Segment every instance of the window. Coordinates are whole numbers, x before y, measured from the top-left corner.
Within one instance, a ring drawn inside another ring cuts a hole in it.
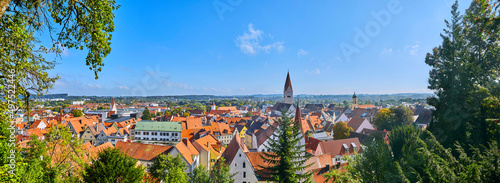
[[[215,159],[212,159],[209,161],[214,162],[215,162]]]
[[[241,154],[239,154],[239,157],[241,157]]]
[[[349,148],[344,142],[343,146],[345,150],[345,153],[349,153]]]
[[[245,162],[244,164],[243,162],[243,168],[247,167],[246,166]]]
[[[355,143],[351,143],[352,148],[353,146],[353,151],[356,152],[357,150],[357,145],[356,147]]]
[[[165,133],[165,136],[169,136],[169,133]]]
[[[246,178],[246,172],[243,172],[243,178]]]
[[[235,168],[237,165],[237,163],[235,163]]]

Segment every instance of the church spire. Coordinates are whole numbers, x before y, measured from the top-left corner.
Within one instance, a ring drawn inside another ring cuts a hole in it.
[[[284,97],[283,102],[286,104],[293,104],[293,90],[290,77],[289,72],[287,72],[287,75],[284,87],[283,96]]]
[[[285,92],[289,87],[293,92],[293,90],[290,78],[289,72],[287,72],[286,83],[285,81],[284,90]]]
[[[116,112],[117,111],[115,101],[113,96],[110,104],[110,106],[109,111],[113,111]]]

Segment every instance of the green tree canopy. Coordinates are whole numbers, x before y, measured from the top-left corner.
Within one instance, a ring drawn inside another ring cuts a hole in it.
[[[406,107],[402,106],[397,106],[399,107],[392,107],[389,109],[385,108],[378,111],[377,112],[374,119],[374,123],[377,127],[379,129],[384,129],[390,131],[394,128],[399,127],[397,126],[411,125],[413,122],[413,111],[410,109]]]
[[[348,138],[350,136],[350,132],[354,131],[353,130],[351,127],[347,126],[347,123],[340,121],[335,124],[334,123],[333,130],[333,135],[335,140],[338,140]]]
[[[225,161],[224,157],[221,157],[218,161],[213,167],[211,172],[212,176],[211,183],[232,183],[234,182],[234,178],[233,178],[235,174],[231,174],[230,171],[231,170],[229,165],[226,164]]]
[[[428,128],[445,147],[453,147],[457,140],[462,146],[467,144],[482,145],[486,145],[491,136],[488,129],[488,125],[485,120],[485,114],[481,106],[485,99],[493,95],[496,87],[500,84],[496,80],[500,69],[499,40],[499,34],[486,34],[482,33],[481,26],[475,23],[473,16],[483,16],[485,13],[482,8],[485,4],[480,1],[472,1],[464,17],[458,12],[458,3],[455,3],[452,8],[452,17],[450,21],[446,21],[446,27],[445,32],[442,36],[443,40],[441,45],[433,49],[433,53],[428,53],[425,60],[426,64],[432,67],[429,80],[429,89],[436,91],[435,96],[428,99],[428,103],[436,108],[433,112],[433,120]]]
[[[211,180],[210,173],[203,165],[198,165],[189,175],[189,180],[194,183],[210,183]]]
[[[97,159],[92,161],[92,164],[88,165],[85,169],[83,176],[85,182],[128,182],[142,182],[144,174],[144,170],[141,166],[137,166],[137,160],[132,158],[128,157],[118,149],[114,148],[107,148],[99,153]]]
[[[163,154],[156,157],[152,165],[148,166],[148,170],[151,174],[152,177],[156,178],[165,182],[180,183],[188,183],[188,176],[185,171],[186,165],[180,156],[173,157],[172,155],[165,155]]]
[[[80,110],[75,109],[72,111],[73,117],[82,117],[83,116],[83,112]]]
[[[143,114],[141,118],[143,120],[151,120],[151,113],[150,113],[148,108],[146,106],[143,112]]]

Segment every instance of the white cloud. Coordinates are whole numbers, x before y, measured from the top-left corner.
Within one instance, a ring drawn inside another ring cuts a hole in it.
[[[306,74],[311,75],[316,75],[321,74],[321,72],[317,67],[316,69],[311,71],[307,70],[306,69]]]
[[[393,51],[392,48],[384,48],[382,52],[381,51],[381,55],[392,55]]]
[[[98,89],[102,88],[102,86],[97,84],[94,85],[89,83],[88,85],[87,83],[87,87],[92,88],[100,88]]]
[[[129,87],[125,86],[119,86],[119,89],[128,90],[129,90]]]
[[[248,27],[248,32],[246,32],[242,35],[237,37],[236,42],[236,46],[240,47],[240,48],[245,54],[249,54],[253,55],[258,53],[262,51],[269,53],[273,50],[279,51],[277,52],[282,52],[284,49],[283,41],[278,41],[273,43],[262,45],[261,46],[261,42],[263,39],[264,32],[263,31],[254,29],[253,24],[249,24]],[[273,37],[270,34],[269,37]]]
[[[344,61],[339,57],[338,56],[334,58],[338,61],[342,61],[340,62]]]
[[[297,57],[304,56],[304,55],[308,55],[310,53],[302,49],[299,49],[297,53]]]
[[[127,71],[126,72],[130,71],[130,68],[126,68],[118,65],[117,67],[116,65],[117,68],[123,71]]]
[[[419,50],[419,48],[420,46],[418,41],[415,45],[408,45],[404,48],[405,52],[408,51],[410,55],[417,55],[417,54]]]

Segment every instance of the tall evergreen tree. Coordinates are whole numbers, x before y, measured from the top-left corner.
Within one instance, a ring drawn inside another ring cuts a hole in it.
[[[305,164],[309,157],[306,155],[305,144],[300,144],[301,140],[305,140],[300,129],[301,121],[300,112],[300,108],[297,106],[295,118],[295,123],[287,116],[285,111],[282,112],[282,117],[275,122],[278,123],[278,127],[269,126],[275,130],[273,135],[276,138],[268,137],[269,145],[265,145],[269,151],[263,153],[262,158],[270,164],[267,166],[261,166],[269,177],[269,181],[280,182],[307,182],[312,173],[310,172],[305,172],[305,169],[310,166]]]
[[[484,113],[481,113],[481,107],[483,100],[489,96],[490,85],[494,83],[498,76],[500,65],[500,59],[498,41],[498,34],[485,35],[484,37],[478,35],[482,32],[481,27],[477,25],[471,15],[481,14],[483,4],[478,1],[473,1],[467,10],[465,18],[459,14],[457,1],[452,7],[452,18],[450,22],[445,21],[447,28],[444,35],[441,35],[443,41],[441,45],[433,50],[433,53],[428,53],[425,62],[432,67],[429,80],[429,89],[437,91],[435,97],[428,98],[428,103],[436,108],[433,114],[433,120],[429,128],[440,142],[446,147],[452,147],[457,140],[461,145],[471,144],[479,144],[486,145],[488,138],[488,133],[487,125],[484,118]]]

